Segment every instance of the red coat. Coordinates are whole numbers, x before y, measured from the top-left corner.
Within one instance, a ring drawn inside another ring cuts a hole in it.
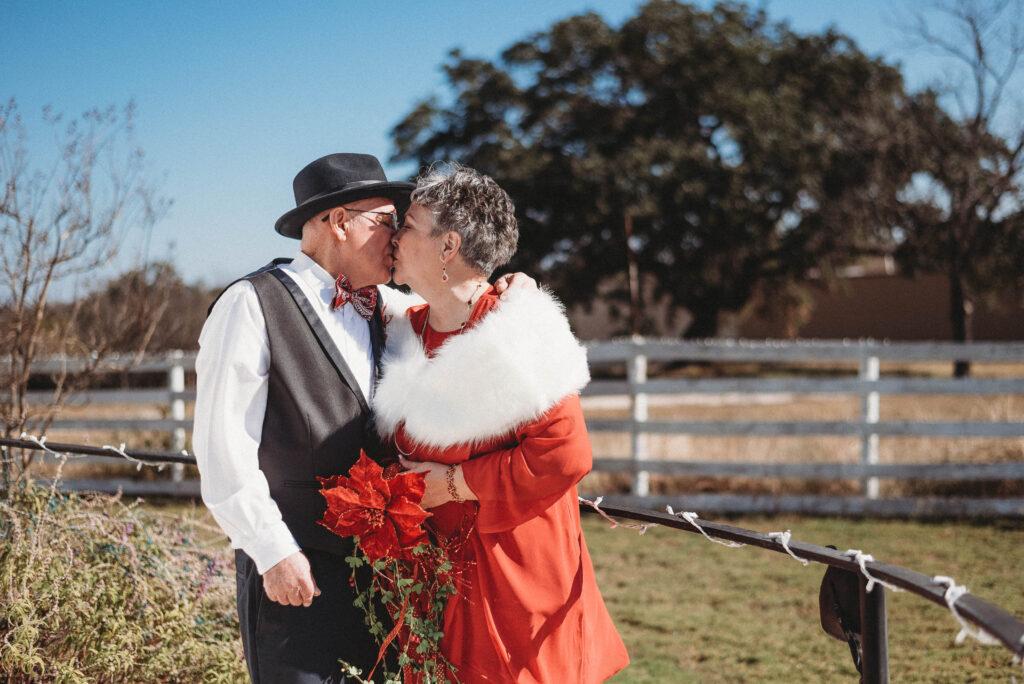
[[[601,598],[580,526],[576,484],[592,467],[592,454],[577,392],[589,379],[584,351],[570,334],[558,303],[544,292],[527,292],[499,305],[491,292],[476,305],[470,324],[461,335],[422,334],[427,307],[415,307],[390,326],[385,368],[373,402],[381,432],[395,437],[399,449],[420,460],[463,464],[464,477],[479,501],[447,504],[433,510],[432,526],[445,537],[467,536],[455,561],[463,569],[457,594],[449,600],[442,647],[462,682],[602,682],[628,664],[628,656]],[[485,415],[505,406],[505,415]],[[407,372],[420,379],[413,389]],[[444,426],[429,425],[440,416]],[[424,355],[422,341],[433,356]]]

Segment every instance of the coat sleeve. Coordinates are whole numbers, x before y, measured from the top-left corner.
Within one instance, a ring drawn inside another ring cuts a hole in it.
[[[592,451],[578,395],[568,396],[538,419],[517,429],[513,447],[484,454],[462,464],[466,482],[478,497],[479,511],[476,523],[480,532],[493,533],[508,530],[536,516],[551,506],[586,475],[592,467]]]

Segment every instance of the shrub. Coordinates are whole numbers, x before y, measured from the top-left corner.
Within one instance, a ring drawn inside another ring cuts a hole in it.
[[[0,492],[0,670],[9,682],[141,682],[246,681],[234,604],[232,561],[225,548],[215,550],[200,538],[208,531],[193,514],[172,515],[146,510],[107,495],[78,496],[30,482]]]

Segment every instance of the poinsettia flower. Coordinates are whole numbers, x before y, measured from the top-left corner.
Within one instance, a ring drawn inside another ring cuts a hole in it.
[[[320,523],[339,536],[355,536],[359,538],[359,546],[370,562],[383,558],[412,559],[412,548],[428,540],[421,523],[431,515],[420,506],[425,489],[424,476],[419,473],[400,473],[392,479],[384,479],[383,469],[362,451],[359,460],[350,470],[348,476],[335,476],[319,479],[322,485],[321,492],[327,501],[327,509]]]

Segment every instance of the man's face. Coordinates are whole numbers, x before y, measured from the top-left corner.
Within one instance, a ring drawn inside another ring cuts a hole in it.
[[[349,265],[347,275],[353,288],[385,283],[389,281],[393,261],[391,240],[393,233],[391,218],[389,214],[397,210],[391,200],[386,198],[371,198],[346,203],[346,251],[349,256]]]

